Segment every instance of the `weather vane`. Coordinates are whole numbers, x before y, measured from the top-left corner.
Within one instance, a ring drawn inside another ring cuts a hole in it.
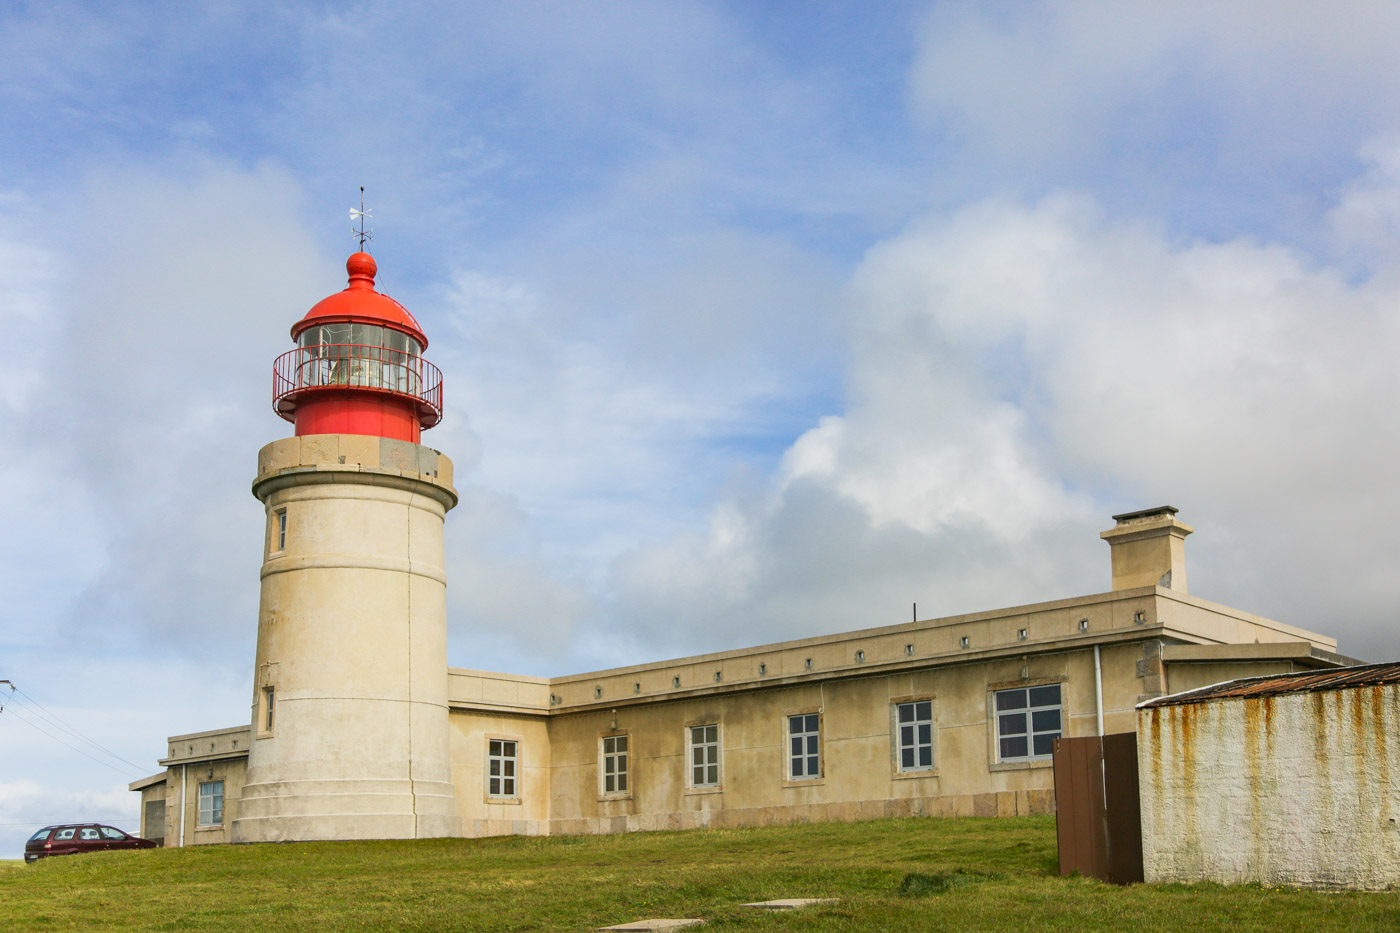
[[[358,237],[361,252],[363,251],[366,242],[373,238],[373,229],[365,229],[365,219],[372,219],[372,209],[366,210],[364,206],[364,186],[360,186],[360,210],[350,209],[349,213],[352,221],[358,221],[358,228],[352,226],[352,235]]]

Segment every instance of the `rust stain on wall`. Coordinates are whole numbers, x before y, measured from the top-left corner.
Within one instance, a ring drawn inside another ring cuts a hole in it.
[[[1267,829],[1264,824],[1264,816],[1262,807],[1263,795],[1259,792],[1266,768],[1261,766],[1261,747],[1264,742],[1264,713],[1263,700],[1251,696],[1243,701],[1245,733],[1245,750],[1246,779],[1255,791],[1248,795],[1250,804],[1249,827],[1249,842],[1252,861],[1257,864],[1261,861],[1261,854],[1267,851]]]
[[[1164,812],[1166,790],[1164,786],[1163,764],[1165,759],[1162,753],[1162,737],[1161,708],[1154,708],[1149,711],[1149,737],[1150,753],[1148,759],[1148,765],[1152,773],[1152,783],[1154,794],[1153,804],[1155,814]]]
[[[1377,685],[1367,689],[1371,719],[1371,738],[1376,768],[1381,787],[1390,787],[1390,766],[1385,709],[1385,687]],[[1392,815],[1393,808],[1390,794],[1381,794],[1381,818],[1388,820]]]
[[[1275,747],[1276,729],[1274,724],[1275,714],[1275,696],[1263,696],[1260,701],[1262,710],[1264,735],[1267,749],[1267,756],[1272,760],[1274,755]]]

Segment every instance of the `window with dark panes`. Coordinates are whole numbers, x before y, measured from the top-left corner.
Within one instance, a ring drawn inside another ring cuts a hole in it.
[[[805,780],[820,777],[820,736],[819,715],[815,712],[788,716],[789,762],[789,778],[795,780]]]
[[[1029,760],[1049,757],[1053,749],[1053,741],[1062,734],[1061,684],[1047,685],[996,691],[995,698],[998,760],[1002,761]]]
[[[688,732],[691,757],[691,786],[696,788],[715,787],[719,785],[719,748],[717,723],[689,727]]]
[[[493,739],[488,741],[487,796],[498,797],[517,797],[517,742],[512,740],[501,740]]]
[[[622,735],[602,737],[602,758],[603,794],[628,793],[628,735]]]
[[[932,702],[928,699],[897,704],[896,715],[898,770],[903,772],[929,770],[934,768]]]

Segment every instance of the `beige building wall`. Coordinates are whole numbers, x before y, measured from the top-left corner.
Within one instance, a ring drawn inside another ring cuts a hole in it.
[[[589,833],[920,815],[1002,815],[1053,811],[1053,781],[1049,760],[1003,762],[998,758],[994,698],[997,690],[1060,683],[1064,736],[1096,735],[1102,686],[1104,732],[1132,731],[1140,700],[1238,675],[1309,669],[1340,664],[1332,639],[1155,586],[1074,599],[551,679],[461,670],[452,671],[453,768],[466,833]],[[518,737],[527,797],[509,813],[481,798],[486,743],[492,735]],[[896,703],[929,699],[934,715],[934,771],[900,773],[892,714]],[[791,780],[788,774],[786,717],[802,712],[820,716],[821,774],[816,780]],[[688,780],[687,728],[712,723],[719,727],[722,780],[717,788],[694,788]],[[603,739],[618,734],[629,738],[629,790],[608,795],[599,782]],[[548,798],[529,798],[543,770],[548,772]]]

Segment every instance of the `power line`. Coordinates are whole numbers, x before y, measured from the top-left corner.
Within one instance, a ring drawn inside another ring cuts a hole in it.
[[[25,691],[17,687],[13,682],[8,682],[12,692],[12,697],[28,711],[42,719],[48,724],[59,729],[96,750],[138,771],[143,770],[142,766],[128,760],[106,748],[64,722]],[[38,708],[30,711],[29,706]],[[24,697],[22,702],[17,697]]]
[[[23,723],[55,741],[93,761],[119,773],[123,773],[130,777],[139,778],[144,776],[138,772],[133,773],[96,757],[49,732],[32,722],[27,718],[29,711],[25,709],[25,715],[18,716],[18,721]],[[24,707],[12,706],[10,710],[12,714],[19,713]]]

